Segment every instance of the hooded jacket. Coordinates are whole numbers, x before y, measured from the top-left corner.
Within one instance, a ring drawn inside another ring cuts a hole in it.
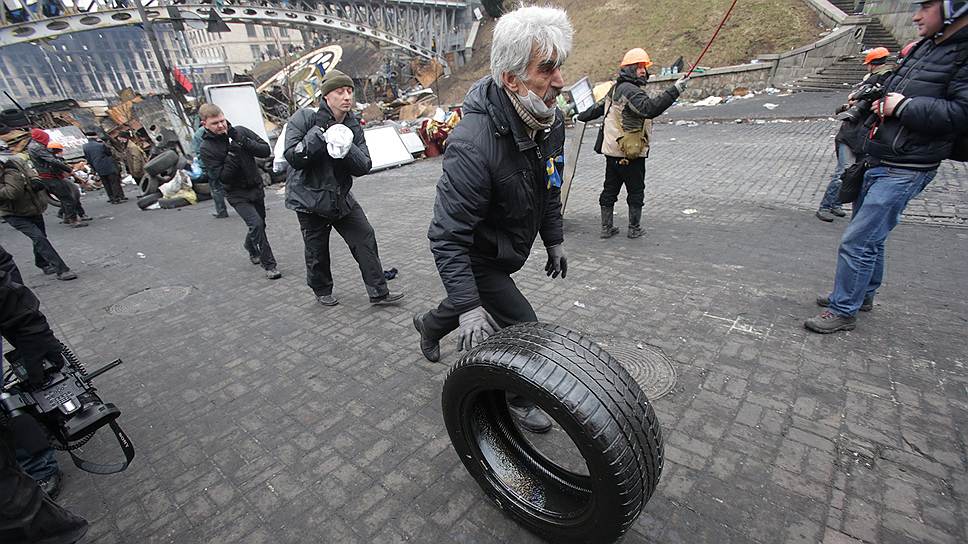
[[[370,154],[359,119],[352,112],[348,112],[341,123],[353,132],[353,142],[347,155],[341,159],[334,159],[329,155],[325,141],[319,136],[337,122],[326,102],[322,102],[317,111],[307,108],[300,109],[289,120],[285,132],[284,157],[290,166],[287,172],[286,197],[286,207],[297,212],[315,214],[330,220],[336,220],[348,214],[357,203],[351,192],[353,178],[368,174],[372,167]]]
[[[49,135],[42,130],[35,128],[31,130],[31,140],[27,147],[27,152],[38,174],[41,179],[61,179],[66,173],[70,173],[73,169],[64,161],[53,154],[47,147],[50,141]]]
[[[587,122],[606,115],[595,145],[595,151],[610,157],[626,158],[617,141],[624,133],[641,131],[644,123],[662,114],[678,99],[680,93],[675,86],[671,86],[654,98],[649,96],[645,89],[648,77],[636,77],[636,66],[621,67],[615,84],[606,96],[592,107],[578,115],[578,121]],[[648,145],[643,151],[643,156],[648,156]]]
[[[936,168],[940,162],[950,156],[955,139],[968,130],[968,36],[968,26],[937,39],[924,38],[901,60],[897,69],[885,82],[885,93],[897,92],[906,97],[898,104],[892,116],[885,118],[879,125],[873,137],[864,139],[863,151],[889,166],[927,170]],[[869,131],[879,120],[878,116],[872,114],[864,125]]]
[[[203,134],[199,154],[202,163],[209,178],[220,181],[227,193],[246,191],[262,187],[262,174],[256,163],[254,158],[267,158],[271,152],[269,145],[251,130],[243,126],[229,126],[226,134],[216,134],[206,129]]]
[[[102,178],[118,174],[119,170],[112,156],[111,150],[104,143],[92,138],[88,142],[83,145],[83,152],[85,159],[92,167],[97,174]]]
[[[29,217],[42,215],[47,207],[46,195],[35,191],[31,183],[32,173],[27,165],[17,158],[12,157],[0,164],[0,216],[18,216]]]
[[[515,111],[506,92],[488,76],[475,83],[463,102],[463,118],[447,139],[443,163],[443,173],[438,182],[433,218],[428,233],[432,252],[449,299],[461,313],[481,305],[471,263],[490,267],[510,274],[522,269],[539,232],[546,248],[563,242],[560,189],[550,182],[549,171],[563,158],[564,128],[561,111],[557,111],[551,127],[532,136]]]

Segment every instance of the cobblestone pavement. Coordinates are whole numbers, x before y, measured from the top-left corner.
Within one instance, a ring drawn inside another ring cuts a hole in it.
[[[830,287],[838,238],[846,222],[822,223],[811,215],[833,167],[831,121],[793,123],[657,125],[647,175],[646,237],[634,241],[624,237],[625,207],[617,207],[623,236],[599,241],[597,197],[604,169],[603,159],[589,152],[595,131],[589,130],[565,221],[570,268],[566,281],[545,278],[541,248],[515,278],[542,319],[575,327],[607,345],[655,345],[674,361],[679,380],[672,393],[654,402],[666,435],[667,464],[656,494],[624,541],[632,543],[955,543],[968,541],[967,360],[968,285],[964,280],[968,231],[956,225],[966,217],[965,167],[948,164],[890,239],[887,275],[873,312],[862,315],[856,332],[828,336],[808,334],[801,321],[817,312],[812,299]],[[94,476],[79,471],[60,455],[66,475],[62,503],[93,521],[87,543],[537,542],[488,503],[453,453],[440,414],[440,387],[448,365],[427,363],[420,355],[409,315],[435,304],[444,295],[425,238],[441,161],[436,158],[361,178],[355,192],[375,226],[385,266],[401,270],[392,285],[409,293],[401,308],[371,308],[349,252],[337,238],[332,242],[338,307],[322,309],[304,284],[301,240],[296,221],[275,192],[269,194],[269,235],[284,278],[268,282],[242,251],[243,226],[238,217],[214,221],[209,203],[179,210],[141,212],[132,204],[111,207],[92,194],[84,205],[98,218],[89,229],[70,230],[51,224],[53,242],[81,277],[74,282],[56,282],[32,267],[27,239],[7,226],[0,230],[0,242],[14,255],[59,333],[89,363],[122,357],[126,364],[97,380],[103,397],[122,408],[122,423],[139,451],[132,467],[120,475]],[[157,311],[118,316],[107,309],[132,294],[166,286],[187,286],[191,294]],[[118,455],[104,436],[84,454]],[[456,360],[454,338],[442,342],[444,364]],[[936,225],[920,219],[931,214],[951,216]]]

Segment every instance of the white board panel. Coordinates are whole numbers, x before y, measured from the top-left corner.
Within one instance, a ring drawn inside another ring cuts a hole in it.
[[[207,100],[221,108],[227,120],[234,126],[243,126],[251,130],[261,137],[264,141],[269,142],[262,111],[254,86],[249,83],[236,84],[212,85],[204,87]]]
[[[401,139],[394,126],[384,126],[364,130],[364,134],[371,158],[373,171],[409,163],[414,161],[413,157]]]
[[[416,154],[424,151],[425,147],[419,135],[415,132],[406,132],[398,134],[411,154]]]

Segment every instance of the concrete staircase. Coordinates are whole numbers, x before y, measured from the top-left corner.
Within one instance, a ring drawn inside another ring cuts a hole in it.
[[[867,72],[866,67],[862,64],[864,56],[850,56],[839,58],[832,64],[818,73],[790,83],[787,87],[794,91],[817,92],[824,92],[849,90],[861,80]],[[875,20],[868,24],[862,42],[862,51],[876,47],[887,47],[893,55],[897,54],[901,46],[879,21]],[[851,0],[830,0],[830,2],[849,15],[853,13],[855,1]]]

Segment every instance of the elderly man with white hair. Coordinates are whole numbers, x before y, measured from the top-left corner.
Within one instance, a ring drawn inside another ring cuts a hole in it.
[[[414,325],[420,333],[422,354],[432,362],[440,360],[439,340],[457,328],[459,350],[469,349],[503,326],[538,320],[534,310],[510,277],[525,264],[539,233],[549,256],[545,269],[550,278],[565,277],[568,268],[563,246],[560,192],[565,127],[555,102],[564,84],[560,67],[571,50],[573,30],[564,10],[549,7],[523,7],[500,17],[493,32],[490,74],[476,83],[463,101],[463,119],[448,138],[429,234],[431,250],[448,297],[435,309],[413,316]],[[523,427],[534,432],[548,432],[552,421],[532,403],[522,398],[512,398],[509,405]]]

